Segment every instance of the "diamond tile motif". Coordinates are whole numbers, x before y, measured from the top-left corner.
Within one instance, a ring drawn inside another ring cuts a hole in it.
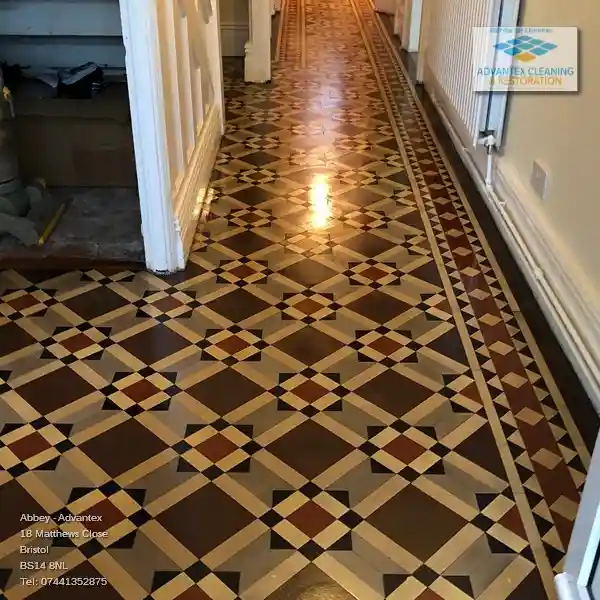
[[[146,365],[151,365],[186,348],[189,343],[182,336],[172,329],[162,323],[158,323],[152,327],[148,328],[125,339],[121,342],[121,346],[134,357]]]
[[[205,305],[210,309],[234,323],[238,323],[267,309],[270,305],[260,298],[243,289],[238,289],[220,296]]]
[[[462,530],[466,524],[460,516],[417,488],[410,486],[405,488],[370,516],[367,521],[381,532],[420,560],[425,562]],[[427,534],[423,535],[426,530]]]
[[[384,23],[367,0],[287,0],[282,7],[272,82],[264,85],[244,84],[241,60],[224,59],[227,126],[211,179],[214,197],[196,234],[186,270],[167,276],[103,268],[55,273],[5,270],[0,278],[0,598],[125,598],[129,600],[290,600],[298,598],[421,600],[522,600],[554,598],[552,573],[561,571],[590,457],[528,329],[522,325],[502,276],[413,94]],[[50,522],[24,528],[103,532],[107,536],[34,538],[49,549],[43,560],[65,562],[64,577],[106,578],[103,586],[21,586],[21,577],[42,578],[42,569],[24,569],[20,515],[48,515]],[[100,520],[64,522],[70,516]]]
[[[208,484],[160,514],[157,518],[158,523],[168,531],[188,550],[196,557],[203,557],[216,548],[236,533],[241,531],[253,521],[253,515],[227,494],[213,484]],[[215,519],[213,511],[215,507],[219,507],[219,511],[223,518]]]
[[[308,288],[321,284],[338,275],[333,269],[312,259],[305,259],[294,263],[280,270],[280,274],[288,278],[294,282]]]
[[[275,344],[276,347],[297,360],[307,365],[311,366],[339,350],[343,345],[340,341],[311,326],[307,326],[284,338]]]
[[[166,444],[135,419],[130,419],[98,436],[92,438],[80,445],[80,449],[90,459],[111,477],[114,478],[151,459],[167,448]]]
[[[396,298],[391,295],[379,290],[376,290],[371,293],[355,300],[350,303],[347,308],[360,315],[376,323],[384,324],[396,318],[412,307],[405,302]]]
[[[313,479],[334,465],[352,450],[352,446],[327,429],[311,420],[308,420],[273,442],[268,447],[268,451],[308,479]]]

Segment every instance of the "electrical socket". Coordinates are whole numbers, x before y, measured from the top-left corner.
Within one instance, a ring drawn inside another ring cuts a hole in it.
[[[549,179],[548,172],[546,168],[537,160],[533,162],[530,181],[532,187],[541,200],[545,200],[547,195]]]

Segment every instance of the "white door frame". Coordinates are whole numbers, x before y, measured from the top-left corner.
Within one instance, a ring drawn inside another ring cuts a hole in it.
[[[401,34],[402,47],[409,52],[414,53],[419,51],[420,37],[422,17],[423,0],[406,0],[403,26]]]
[[[597,440],[592,457],[575,523],[564,563],[564,572],[556,576],[555,585],[560,600],[592,600],[589,591],[594,573],[594,568],[597,557],[600,552],[600,442]]]
[[[165,98],[161,75],[158,33],[159,29],[156,8],[153,0],[120,0],[120,8],[124,43],[126,48],[126,65],[130,102],[131,118],[134,144],[144,243],[147,269],[157,272],[173,272],[179,268],[177,257],[178,238],[170,196],[166,134],[164,115]]]
[[[418,26],[419,32],[419,41],[418,48],[416,77],[417,83],[424,84],[425,75],[426,55],[428,43],[429,25],[431,17],[431,0],[421,0],[420,22]],[[412,11],[411,18],[417,19],[418,11]],[[416,22],[413,26],[417,27]]]
[[[126,63],[142,225],[147,270],[159,273],[171,273],[184,268],[191,243],[190,232],[193,234],[214,161],[214,156],[206,156],[205,164],[189,178],[191,185],[185,186],[186,198],[174,198],[170,177],[166,113],[168,104],[162,74],[160,46],[160,28],[156,0],[120,0],[120,5],[123,39],[126,51]],[[219,35],[214,39],[207,40],[215,95],[221,98],[209,115],[211,154],[215,154],[223,130],[222,71]],[[218,19],[218,0],[200,0],[212,4],[213,18]],[[182,214],[187,220],[182,225]]]

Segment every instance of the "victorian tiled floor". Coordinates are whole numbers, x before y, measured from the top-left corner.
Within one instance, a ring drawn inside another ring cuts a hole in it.
[[[392,46],[367,0],[288,0],[282,13],[277,65],[271,85],[245,86],[231,69],[227,83],[227,131],[213,176],[213,195],[186,271],[169,277],[110,270],[73,271],[57,275],[3,272],[0,338],[0,586],[6,597],[186,600],[287,600],[315,597],[412,600],[535,600],[552,597],[552,575],[560,569],[590,456],[480,230],[424,120]],[[25,570],[22,560],[61,561],[69,578],[54,586],[21,585],[21,577],[41,578],[61,571]],[[25,527],[32,531],[106,532],[108,537],[20,537]],[[51,515],[52,522],[30,525],[19,521],[22,514]],[[64,515],[101,516],[101,522],[63,522]],[[49,548],[49,554],[20,554],[21,544]]]

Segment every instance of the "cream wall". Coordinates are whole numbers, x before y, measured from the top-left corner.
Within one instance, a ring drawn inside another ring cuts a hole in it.
[[[600,287],[600,66],[600,7],[597,0],[576,0],[568,3],[563,0],[522,0],[522,25],[527,26],[576,26],[580,28],[581,43],[580,62],[580,93],[576,95],[566,94],[514,94],[511,103],[503,156],[499,161],[499,169],[506,163],[519,175],[522,183],[528,186],[533,160],[538,159],[549,168],[550,180],[546,199],[542,201],[532,194],[520,201],[538,204],[532,208],[547,218],[549,233],[564,245],[564,250],[571,253],[589,279],[590,285]]]
[[[245,0],[220,0],[220,15],[222,23],[242,23],[247,25],[248,21],[248,11],[249,3]]]
[[[246,0],[220,0],[219,8],[220,12],[222,49],[223,55],[228,57],[235,56],[240,57],[245,55],[244,46],[248,39],[249,7],[249,2]]]

